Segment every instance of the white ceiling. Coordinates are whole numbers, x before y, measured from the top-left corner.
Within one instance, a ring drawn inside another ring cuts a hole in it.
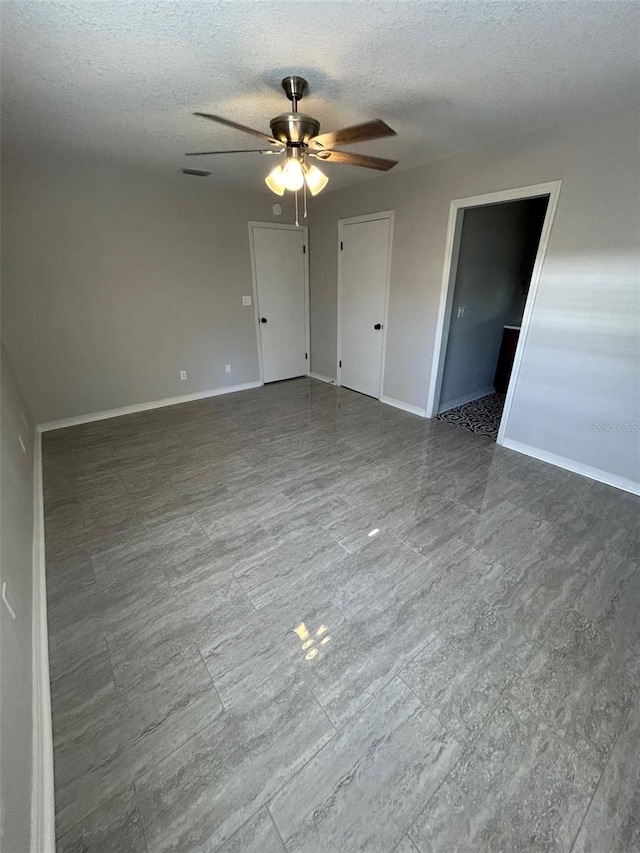
[[[51,150],[170,171],[187,166],[212,170],[211,182],[258,187],[274,161],[254,155],[184,158],[183,151],[213,148],[259,148],[259,140],[191,116],[193,110],[211,111],[268,132],[270,118],[289,107],[278,81],[287,73],[301,74],[309,81],[310,91],[300,108],[319,119],[324,131],[378,117],[395,127],[399,137],[356,146],[351,150],[398,159],[403,169],[535,129],[632,102],[638,96],[640,3],[578,0],[528,0],[524,2],[341,2],[264,0],[219,2],[110,0],[11,0],[2,3],[2,145],[42,155]],[[374,177],[380,174],[354,167],[323,164],[334,188]]]

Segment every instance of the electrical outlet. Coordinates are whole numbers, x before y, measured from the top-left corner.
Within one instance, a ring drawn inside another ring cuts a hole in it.
[[[231,373],[231,364],[225,364],[225,371],[227,374]]]
[[[185,370],[180,370],[180,377],[181,381],[183,381],[187,380],[187,371]]]
[[[252,300],[251,296],[243,296],[242,298],[242,302],[243,306],[251,306],[252,302]]]

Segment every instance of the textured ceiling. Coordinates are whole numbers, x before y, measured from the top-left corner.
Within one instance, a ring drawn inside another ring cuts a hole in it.
[[[401,169],[629,102],[639,95],[639,3],[532,0],[525,2],[301,2],[270,0],[214,2],[141,2],[94,0],[2,2],[2,146],[45,156],[49,150],[175,172],[184,166],[213,170],[211,182],[258,187],[274,160],[253,155],[184,158],[183,151],[205,148],[255,148],[256,139],[191,116],[193,110],[211,111],[268,132],[269,119],[289,106],[278,84],[283,74],[300,74],[309,80],[310,91],[300,108],[318,118],[325,131],[378,116],[397,129],[399,137],[356,146],[351,150],[399,159]],[[375,177],[379,174],[354,167],[324,164],[333,188]]]

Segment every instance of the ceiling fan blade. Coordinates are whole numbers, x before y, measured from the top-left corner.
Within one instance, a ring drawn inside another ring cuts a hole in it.
[[[322,151],[311,153],[311,156],[322,161],[326,161],[344,164],[360,166],[366,168],[375,169],[381,171],[388,171],[396,165],[398,161],[347,152],[331,150],[332,151]]]
[[[220,150],[212,151],[190,152],[185,152],[185,156],[200,156],[218,154],[256,153],[267,154],[274,154],[280,152],[270,149],[236,149],[234,150]]]
[[[282,145],[277,140],[261,131],[251,128],[215,115],[201,112],[195,112],[194,115],[202,117],[215,122],[235,129],[255,136],[266,140],[273,144]]]
[[[310,140],[310,146],[318,148],[333,148],[334,146],[347,145],[373,140],[395,135],[397,133],[379,118],[371,121],[332,132],[321,134]]]

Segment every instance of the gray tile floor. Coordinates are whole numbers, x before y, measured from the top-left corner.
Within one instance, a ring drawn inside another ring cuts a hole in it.
[[[621,853],[640,849],[640,554],[640,499],[496,446],[492,441],[435,420],[423,420],[348,391],[306,379],[44,434],[47,562],[58,844],[61,851],[291,853],[452,853],[458,851]]]

